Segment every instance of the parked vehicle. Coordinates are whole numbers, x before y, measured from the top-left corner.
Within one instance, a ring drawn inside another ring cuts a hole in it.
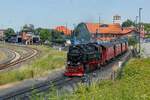
[[[150,38],[146,39],[143,41],[146,43],[150,42]]]

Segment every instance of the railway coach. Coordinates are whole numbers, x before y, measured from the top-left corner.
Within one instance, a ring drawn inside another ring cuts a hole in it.
[[[96,43],[91,43],[83,44],[73,45],[69,47],[69,50],[67,54],[67,63],[66,70],[64,74],[66,76],[83,76],[84,74],[94,70],[100,67],[101,67],[106,64],[113,59],[114,59],[118,56],[122,54],[128,50],[128,41],[124,39],[121,39],[121,40],[108,43],[100,43],[94,42]]]
[[[127,40],[122,40],[120,41],[121,45],[121,52],[123,53],[127,51],[128,49],[128,44]]]

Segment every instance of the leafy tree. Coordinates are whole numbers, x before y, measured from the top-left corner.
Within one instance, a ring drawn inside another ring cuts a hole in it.
[[[150,32],[150,23],[143,23],[145,31]]]
[[[43,29],[39,27],[40,28],[35,29],[35,35],[39,35],[41,30]]]
[[[62,44],[67,40],[65,39],[70,39],[70,36],[65,36],[63,32],[60,32],[56,30],[50,29],[37,28],[35,31],[35,34],[39,34],[40,36],[41,41],[44,42],[48,40],[50,42]]]
[[[40,38],[42,41],[43,42],[48,41],[46,40],[51,41],[51,32],[47,29],[40,29],[39,32]]]
[[[5,36],[5,40],[7,40],[13,35],[15,35],[15,33],[14,29],[10,28],[6,29],[4,32]]]
[[[137,38],[133,37],[130,37],[128,41],[130,46],[135,46],[138,42]]]
[[[135,23],[131,20],[128,19],[122,23],[122,27],[128,27],[135,26]]]
[[[60,32],[56,30],[52,30],[52,42],[59,43],[64,43],[65,41],[66,37],[63,32]]]
[[[34,30],[34,25],[32,24],[28,24],[30,25],[25,24],[23,27],[22,31],[33,32],[34,32],[35,28]]]

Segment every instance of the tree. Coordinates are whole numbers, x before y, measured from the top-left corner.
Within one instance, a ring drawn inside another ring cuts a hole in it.
[[[10,28],[9,28],[4,31],[5,37],[6,42],[9,38],[11,38],[12,35],[15,35],[15,33],[14,29]]]
[[[35,29],[35,35],[39,35],[41,30],[43,29],[39,27],[40,28]]]
[[[30,32],[34,32],[35,31],[34,26],[33,24],[28,24],[30,25],[25,24],[23,27],[22,31]]]
[[[67,40],[65,39],[70,39],[70,36],[65,36],[63,32],[60,32],[56,30],[50,29],[37,28],[35,31],[35,33],[40,35],[40,38],[42,42],[46,42],[47,41],[55,43],[62,44]]]
[[[138,42],[137,38],[133,37],[130,37],[128,41],[130,46],[135,46]]]
[[[59,43],[64,43],[66,38],[67,37],[63,35],[65,34],[56,30],[52,30],[52,42]]]
[[[135,23],[131,20],[128,19],[122,23],[122,27],[128,27],[135,26]]]
[[[51,32],[47,29],[40,29],[39,32],[40,38],[42,41],[43,42],[48,41],[46,40],[51,41]]]
[[[144,27],[144,30],[148,32],[150,32],[150,23],[143,23]]]

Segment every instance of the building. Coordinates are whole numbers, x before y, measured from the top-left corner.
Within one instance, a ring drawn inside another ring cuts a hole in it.
[[[60,32],[64,33],[64,35],[69,36],[67,35],[71,35],[71,30],[64,26],[59,26],[54,29]]]
[[[20,33],[17,37],[18,41],[17,39],[17,42],[20,42],[24,44],[30,44],[39,43],[40,39],[41,38],[37,35],[36,35],[32,32],[27,31],[24,31],[20,32]]]
[[[121,16],[120,16],[117,14],[113,16],[113,23],[116,23],[121,24]]]
[[[126,37],[134,36],[138,36],[138,32],[134,29],[130,28],[122,28],[120,24],[119,23],[107,24],[91,23],[81,23],[76,27],[75,31],[75,35],[77,39],[77,40],[86,42],[94,40],[95,42],[95,40],[104,41],[109,41],[115,38],[117,38],[123,36],[128,36]]]
[[[5,29],[0,29],[0,40],[2,41],[3,40],[5,36],[4,33]]]

